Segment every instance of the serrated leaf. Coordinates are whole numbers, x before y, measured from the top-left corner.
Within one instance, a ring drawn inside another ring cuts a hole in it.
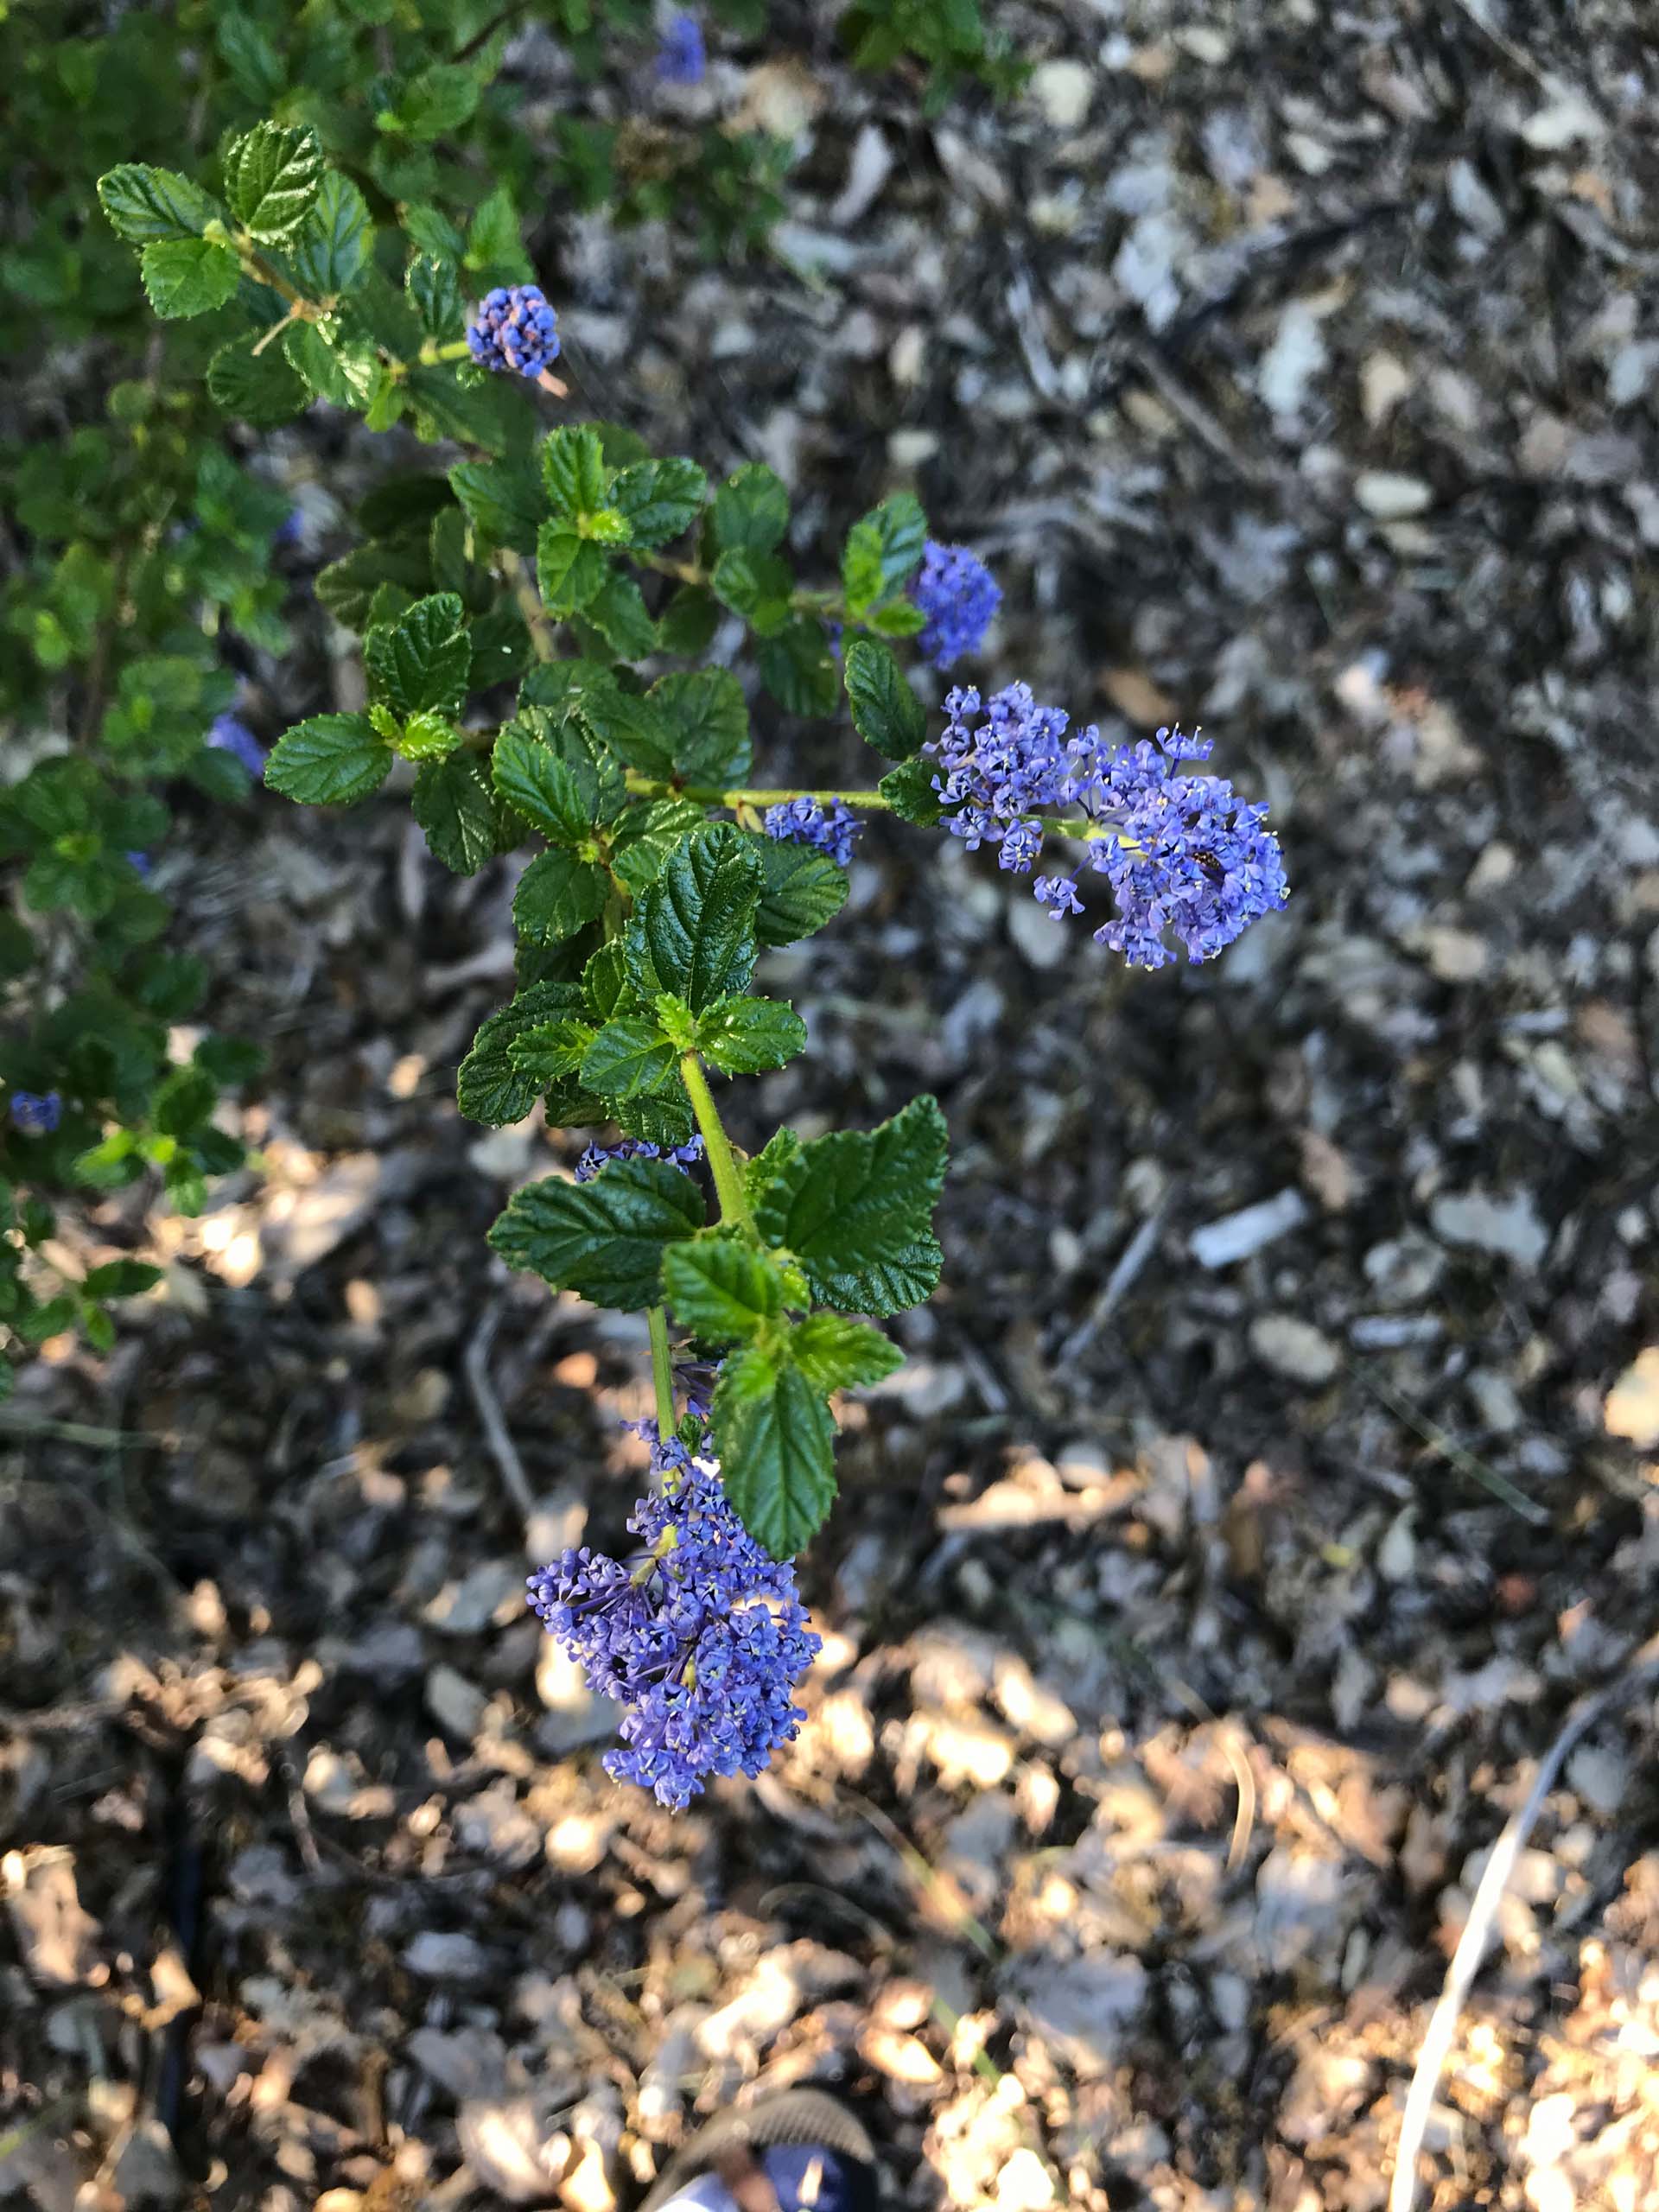
[[[753,971],[755,952],[753,918],[763,879],[761,867],[742,835],[729,825],[719,823],[692,836],[674,854],[638,903],[626,938],[629,970],[640,991],[650,997],[664,989],[676,993],[696,1013],[746,988]]]
[[[596,1033],[589,1022],[567,1015],[537,1023],[520,1033],[512,1042],[508,1050],[513,1068],[544,1090],[577,1074],[588,1049],[594,1040]]]
[[[212,198],[188,178],[175,172],[143,164],[120,164],[99,180],[97,194],[107,219],[120,237],[136,245],[197,238],[219,212]]]
[[[721,553],[710,578],[712,590],[721,602],[742,618],[760,639],[775,635],[788,624],[794,577],[786,563],[775,556],[734,548]]]
[[[662,651],[687,657],[699,656],[711,642],[720,622],[720,608],[711,592],[702,586],[683,585],[673,594],[658,620],[659,640]]]
[[[677,1080],[662,1090],[606,1102],[606,1110],[624,1134],[662,1147],[676,1146],[686,1142],[694,1132],[694,1116],[682,1084]]]
[[[543,483],[555,515],[575,522],[578,518],[606,508],[607,474],[600,434],[592,425],[563,425],[550,432],[542,446]]]
[[[315,131],[264,122],[231,143],[224,161],[225,189],[233,215],[255,239],[277,245],[293,237],[318,203],[323,169],[321,152]]]
[[[906,760],[880,778],[876,789],[900,818],[918,826],[934,827],[942,817],[943,809],[932,781],[939,772],[934,760],[918,755]]]
[[[577,702],[575,693],[566,701],[563,713],[556,708],[525,706],[507,727],[524,734],[564,763],[575,777],[582,821],[586,825],[607,825],[623,811],[628,803],[624,772],[616,757],[588,730],[584,719],[571,710]],[[539,664],[539,673],[561,664]]]
[[[582,987],[589,1007],[601,1024],[607,1020],[631,1001],[632,995],[627,975],[624,946],[620,938],[613,938],[600,946],[587,962],[582,973]]]
[[[215,353],[207,369],[207,382],[210,396],[221,410],[256,428],[275,427],[303,411],[312,398],[308,385],[291,365],[279,345],[273,342],[257,353],[257,334],[228,342]]]
[[[530,282],[535,272],[521,243],[518,214],[509,187],[499,184],[479,206],[469,224],[463,264],[489,284]]]
[[[547,515],[546,499],[538,479],[527,462],[478,463],[466,462],[451,468],[448,480],[474,525],[492,545],[509,548],[525,555],[535,552],[537,530]]]
[[[431,581],[429,547],[425,531],[365,544],[319,572],[315,586],[317,598],[334,618],[347,628],[360,632],[369,626],[371,605],[378,590],[388,584],[417,595],[429,587]]]
[[[780,478],[766,464],[752,463],[739,468],[720,486],[714,500],[713,520],[716,546],[722,550],[735,550],[759,555],[769,554],[782,540],[787,530],[790,512],[788,493]]]
[[[858,620],[878,601],[897,589],[922,561],[926,537],[926,515],[912,493],[901,493],[886,500],[855,524],[849,532],[842,562],[842,576],[849,619]]]
[[[714,1235],[672,1247],[664,1256],[663,1276],[665,1298],[679,1323],[695,1335],[718,1344],[750,1341],[766,1323],[781,1313],[785,1300],[781,1274],[768,1255],[729,1236]]]
[[[622,1016],[607,1022],[594,1039],[581,1065],[581,1080],[588,1090],[606,1098],[629,1098],[661,1090],[677,1068],[677,1054],[654,1018],[645,1016]]]
[[[818,1301],[849,1312],[883,1315],[918,1304],[930,1295],[939,1278],[941,1255],[931,1229],[931,1214],[942,1186],[946,1155],[946,1126],[935,1100],[924,1095],[873,1132],[839,1131],[813,1141],[782,1167],[755,1207],[756,1220],[766,1240],[795,1255]]]
[[[727,1000],[703,1014],[697,1028],[697,1049],[703,1058],[728,1076],[758,1073],[780,1068],[806,1047],[806,1027],[793,1009],[779,1001],[741,996]]]
[[[669,732],[672,769],[677,776],[693,787],[724,788],[741,782],[751,767],[752,749],[748,709],[738,679],[729,670],[712,669],[672,674],[659,679],[646,695]]]
[[[636,897],[658,875],[669,855],[684,839],[702,827],[706,818],[702,806],[682,798],[643,802],[627,809],[614,826],[611,865],[613,873]]]
[[[463,876],[474,874],[496,851],[496,817],[490,789],[475,757],[453,753],[448,759],[428,760],[416,774],[411,801],[413,813],[434,855],[449,870]]]
[[[602,1307],[633,1312],[659,1302],[664,1249],[692,1236],[703,1223],[703,1197],[690,1178],[666,1162],[633,1160],[612,1163],[590,1182],[579,1185],[550,1179],[518,1192],[490,1231],[489,1243],[510,1265],[535,1272],[555,1288],[569,1288]]]
[[[365,714],[314,716],[287,732],[277,742],[264,766],[266,786],[303,804],[351,804],[372,793],[385,778],[393,757],[391,748],[377,733]]]
[[[589,803],[575,769],[521,724],[505,727],[496,741],[492,770],[496,792],[513,810],[556,844],[578,845],[591,836],[594,826]]]
[[[927,626],[927,616],[910,598],[900,596],[868,610],[863,619],[868,628],[880,637],[914,637]]]
[[[621,512],[629,524],[632,545],[641,550],[655,550],[685,532],[700,514],[707,493],[707,476],[696,462],[677,455],[644,461],[622,470],[611,482],[607,497],[610,505]]]
[[[534,944],[546,945],[562,943],[577,935],[602,912],[607,893],[607,880],[603,868],[555,847],[533,860],[520,880],[513,903],[514,925],[519,935]]]
[[[804,717],[823,717],[836,711],[840,681],[822,624],[812,617],[798,617],[775,636],[763,639],[757,648],[756,664],[763,684],[788,712]]]
[[[582,609],[582,619],[597,629],[617,658],[626,661],[640,660],[656,649],[658,631],[638,585],[632,579],[613,572]]]
[[[404,716],[429,711],[453,716],[465,702],[472,655],[461,600],[453,593],[438,593],[417,601],[391,624],[371,629],[364,643],[364,663],[375,695]]]
[[[543,1022],[582,1012],[582,991],[565,983],[543,983],[531,986],[481,1025],[458,1071],[457,1095],[461,1112],[470,1119],[496,1127],[520,1122],[529,1114],[542,1090],[539,1081],[514,1065],[511,1049],[517,1039]]]
[[[156,241],[144,245],[141,256],[141,272],[145,291],[156,315],[164,319],[183,319],[212,312],[230,300],[240,280],[240,265],[235,255],[227,249],[195,238]]]
[[[458,272],[452,264],[423,255],[416,257],[406,272],[405,287],[429,337],[450,342],[460,336],[465,320],[465,302]]]
[[[537,578],[542,599],[551,613],[563,617],[582,611],[602,588],[611,572],[604,549],[555,522],[540,526],[537,544]]]
[[[312,300],[332,300],[346,292],[368,264],[373,251],[374,228],[365,200],[355,184],[340,172],[330,170],[323,175],[309,219],[289,253],[289,263],[302,290]]]
[[[891,649],[876,640],[861,638],[852,640],[846,648],[844,680],[855,725],[860,735],[879,753],[893,760],[905,760],[916,754],[926,736],[926,710],[905,677]]]
[[[761,945],[783,946],[809,936],[833,918],[845,903],[850,888],[848,874],[826,855],[798,842],[759,837],[753,841],[766,876],[756,914],[756,935]]]
[[[751,1344],[726,1359],[713,1403],[713,1432],[725,1493],[747,1529],[777,1560],[788,1560],[804,1547],[826,1518],[836,1495],[833,1421],[823,1397],[794,1365],[779,1363]]]
[[[826,1396],[836,1389],[872,1386],[904,1363],[901,1349],[869,1324],[829,1313],[815,1313],[805,1318],[791,1331],[785,1347],[785,1356],[801,1370],[813,1388]]]
[[[80,1287],[86,1294],[101,1299],[137,1296],[155,1286],[162,1278],[160,1268],[128,1259],[118,1259],[89,1270]]]
[[[357,410],[365,410],[382,371],[377,357],[367,346],[343,346],[338,327],[333,324],[327,334],[315,324],[302,321],[291,326],[283,333],[282,347],[289,361],[313,393],[334,404]]]

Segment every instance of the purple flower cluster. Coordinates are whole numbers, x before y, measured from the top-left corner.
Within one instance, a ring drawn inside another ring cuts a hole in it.
[[[1166,728],[1133,746],[1107,744],[1095,725],[1069,736],[1064,711],[1036,702],[1028,686],[1016,683],[982,703],[976,690],[954,689],[945,702],[950,721],[943,736],[925,747],[938,764],[933,785],[944,803],[957,809],[945,825],[973,850],[982,842],[996,844],[1001,868],[1028,874],[1052,826],[1086,842],[1090,869],[1109,878],[1117,912],[1095,932],[1096,939],[1136,965],[1158,968],[1174,957],[1166,940],[1173,934],[1194,963],[1212,957],[1258,917],[1287,903],[1288,890],[1277,839],[1265,827],[1265,805],[1243,802],[1224,779],[1185,772],[1179,764],[1209,758],[1210,741]],[[1056,921],[1083,911],[1076,877],[1047,874],[1036,878],[1034,893]],[[1060,826],[1037,817],[1055,813],[1070,817]]]
[[[702,28],[696,16],[683,11],[676,13],[666,25],[657,57],[657,73],[663,81],[683,86],[702,82],[706,68],[706,57]]]
[[[917,640],[923,656],[942,671],[948,669],[957,658],[977,651],[1001,600],[1001,592],[987,569],[968,548],[945,546],[930,539],[925,543],[922,565],[910,588],[910,596],[927,620]]]
[[[204,741],[209,748],[228,752],[235,757],[256,780],[263,778],[265,763],[265,753],[258,740],[245,724],[231,714],[222,714],[215,718]]]
[[[546,1628],[582,1665],[590,1688],[623,1703],[622,1747],[607,1753],[602,1763],[613,1778],[652,1789],[663,1805],[679,1810],[715,1775],[759,1774],[805,1716],[793,1702],[793,1688],[821,1647],[798,1597],[793,1567],[776,1561],[747,1534],[725,1496],[715,1460],[694,1456],[676,1439],[662,1443],[654,1425],[646,1425],[662,1494],[640,1500],[628,1524],[643,1547],[636,1563],[626,1564],[587,1547],[573,1548],[529,1580],[529,1603]]]
[[[574,1173],[577,1183],[590,1182],[611,1161],[635,1159],[664,1160],[684,1171],[703,1158],[703,1139],[696,1134],[687,1142],[676,1146],[662,1146],[652,1141],[627,1138],[617,1146],[609,1148],[589,1143],[582,1154]]]
[[[32,1135],[51,1134],[59,1128],[61,1116],[61,1096],[55,1090],[41,1095],[18,1089],[11,1093],[9,1106],[10,1117],[13,1126],[22,1133]]]
[[[467,338],[474,359],[495,372],[513,372],[534,380],[561,352],[556,330],[556,315],[538,286],[531,284],[494,289],[482,300],[478,320],[467,327]]]
[[[769,807],[763,820],[766,834],[775,841],[803,842],[826,853],[837,865],[846,868],[850,863],[855,837],[864,826],[840,798],[834,798],[827,810],[817,801],[804,795]]]

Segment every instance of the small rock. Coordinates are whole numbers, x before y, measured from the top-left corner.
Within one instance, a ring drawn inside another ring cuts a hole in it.
[[[1007,2160],[997,2180],[995,2198],[998,2212],[1040,2212],[1056,2201],[1052,2177],[1035,2152],[1027,2146],[1021,2146]]]
[[[1274,1196],[1217,1219],[1191,1232],[1188,1247],[1201,1266],[1212,1270],[1236,1263],[1301,1225],[1308,1217],[1308,1204],[1299,1191],[1288,1187]]]
[[[1641,1450],[1659,1448],[1659,1344],[1644,1348],[1606,1395],[1604,1414],[1605,1427],[1608,1434],[1626,1440]]]
[[[1008,901],[1007,918],[1008,933],[1020,953],[1033,967],[1044,970],[1055,968],[1069,957],[1071,947],[1069,935],[1064,926],[1057,925],[1052,913],[1039,906],[1027,887],[1015,888]]]
[[[1399,1238],[1388,1240],[1369,1249],[1363,1260],[1363,1270],[1377,1297],[1389,1306],[1400,1306],[1419,1304],[1435,1289],[1446,1266],[1444,1250],[1420,1230],[1409,1230]]]
[[[1363,471],[1355,479],[1355,497],[1364,511],[1380,521],[1401,520],[1425,512],[1433,503],[1433,488],[1423,480],[1392,471]]]
[[[1531,1192],[1519,1191],[1500,1199],[1478,1190],[1465,1194],[1443,1194],[1433,1200],[1429,1218],[1435,1234],[1449,1243],[1477,1249],[1506,1259],[1530,1272],[1537,1268],[1549,1246],[1550,1231],[1539,1216]]]
[[[461,1985],[479,1985],[490,1979],[497,1971],[495,1960],[486,1948],[466,1932],[425,1929],[417,1934],[403,1953],[403,1962],[411,1973],[429,1980]]]
[[[1094,73],[1076,60],[1059,58],[1043,62],[1033,72],[1029,88],[1051,126],[1060,130],[1074,130],[1084,121],[1091,104],[1094,87]]]
[[[463,1849],[489,1859],[506,1871],[518,1871],[529,1866],[543,1853],[543,1828],[518,1802],[512,1782],[505,1777],[458,1808],[455,1816],[456,1834]]]
[[[529,2095],[494,2100],[470,2100],[460,2105],[456,2118],[457,2137],[467,2166],[484,2188],[517,2204],[543,2204],[561,2183],[570,2164],[572,2144],[569,2135],[548,2124]]]
[[[510,1605],[516,1611],[523,1609],[524,1580],[516,1564],[511,1560],[488,1560],[479,1562],[457,1581],[448,1582],[423,1611],[423,1618],[445,1634],[458,1636],[476,1634],[488,1626],[496,1614]]]
[[[917,2087],[931,2087],[943,2080],[943,2071],[937,2059],[917,2037],[873,2024],[863,2031],[857,2043],[858,2052],[868,2064],[892,2080]]]
[[[1260,1317],[1249,1325],[1249,1344],[1257,1357],[1280,1375],[1313,1388],[1330,1381],[1340,1363],[1339,1347],[1314,1325],[1287,1314],[1268,1314]]]
[[[1147,1989],[1147,1969],[1137,1957],[1100,1950],[1057,1967],[1027,1969],[1020,1994],[1031,2026],[1084,2082],[1104,2079],[1120,2062],[1127,2033],[1145,2006]]]
[[[488,1701],[484,1692],[446,1663],[432,1667],[426,1678],[424,1694],[427,1708],[447,1733],[470,1745],[480,1732]]]

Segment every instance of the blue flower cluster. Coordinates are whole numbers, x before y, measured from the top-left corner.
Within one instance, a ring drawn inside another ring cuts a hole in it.
[[[922,565],[910,588],[910,596],[927,620],[917,640],[921,652],[935,667],[946,671],[958,657],[977,651],[1001,602],[1001,592],[988,571],[969,548],[944,545],[930,539],[925,543]]]
[[[59,1128],[61,1116],[61,1096],[55,1090],[42,1095],[19,1089],[12,1091],[9,1103],[10,1118],[14,1127],[22,1133],[33,1135],[51,1134]]]
[[[664,1147],[649,1141],[626,1139],[613,1148],[590,1144],[582,1152],[575,1171],[575,1179],[579,1184],[593,1180],[609,1162],[633,1159],[663,1160],[684,1170],[703,1158],[703,1139],[696,1134],[684,1144]]]
[[[607,1753],[602,1763],[613,1778],[652,1789],[664,1806],[681,1809],[712,1776],[760,1773],[777,1748],[794,1737],[804,1713],[793,1702],[793,1688],[821,1647],[798,1597],[793,1567],[774,1561],[747,1532],[724,1495],[717,1461],[695,1456],[676,1438],[663,1443],[651,1423],[652,1470],[662,1477],[662,1493],[640,1500],[628,1525],[641,1541],[644,1554],[631,1565],[581,1546],[529,1578],[529,1603],[546,1628],[582,1667],[588,1686],[626,1707],[620,1729],[623,1747]]]
[[[1266,806],[1243,802],[1225,779],[1184,772],[1179,764],[1209,758],[1210,741],[1166,728],[1134,746],[1108,745],[1095,725],[1069,736],[1065,713],[1036,702],[1028,686],[1015,683],[982,703],[973,688],[952,690],[945,702],[949,722],[944,735],[924,747],[938,762],[932,786],[953,812],[945,826],[974,849],[982,842],[997,845],[1001,868],[1029,873],[1051,828],[1086,842],[1090,869],[1109,878],[1118,911],[1094,933],[1096,940],[1137,965],[1157,968],[1175,957],[1166,940],[1173,934],[1194,963],[1210,958],[1238,937],[1253,919],[1287,903],[1288,890],[1277,839],[1265,827]],[[1036,879],[1034,893],[1056,921],[1084,911],[1075,876],[1047,874]]]
[[[482,301],[478,320],[467,327],[467,338],[474,359],[495,372],[514,372],[534,381],[560,353],[556,313],[539,287],[532,284],[493,289]]]
[[[836,797],[827,810],[817,800],[804,795],[768,807],[764,818],[766,835],[776,841],[802,842],[826,853],[837,865],[846,868],[851,862],[855,837],[866,825]]]
[[[677,12],[665,28],[657,58],[658,76],[665,82],[683,85],[701,83],[706,70],[706,57],[702,27],[695,16],[688,12]]]
[[[204,741],[209,748],[227,752],[236,758],[256,780],[263,779],[266,754],[257,738],[241,721],[228,713],[216,716]]]

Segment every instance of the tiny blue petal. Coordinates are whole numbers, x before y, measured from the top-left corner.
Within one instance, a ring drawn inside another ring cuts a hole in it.
[[[474,359],[495,372],[512,372],[535,381],[560,352],[556,311],[547,302],[540,288],[533,284],[494,288],[481,302],[478,319],[467,327],[467,338]]]

